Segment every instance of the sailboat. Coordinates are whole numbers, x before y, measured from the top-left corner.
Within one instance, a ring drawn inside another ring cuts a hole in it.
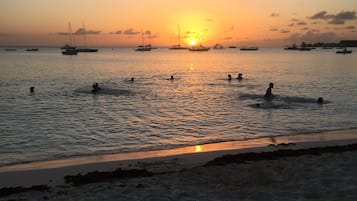
[[[80,52],[98,52],[98,49],[91,48],[87,48],[86,39],[86,30],[84,25],[84,21],[83,24],[83,30],[84,44],[84,48],[78,48],[77,51]]]
[[[206,47],[200,44],[199,46],[195,46],[188,49],[190,51],[208,51],[211,49],[208,47]]]
[[[142,38],[142,45],[137,46],[137,48],[135,48],[135,51],[151,51],[152,47],[151,49],[151,44],[147,45],[144,45],[144,39],[143,32],[141,32]]]
[[[75,46],[73,46],[73,39],[71,26],[70,22],[68,22],[69,36],[69,38],[70,44],[66,44],[62,49],[64,49],[64,51],[62,51],[62,54],[65,55],[77,55],[78,52]]]
[[[182,48],[181,43],[180,28],[178,24],[178,42],[180,42],[176,45],[171,46],[169,49],[172,50],[184,50],[188,49],[187,47],[183,47]]]

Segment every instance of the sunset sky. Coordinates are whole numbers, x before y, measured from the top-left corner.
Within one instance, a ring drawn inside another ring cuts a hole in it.
[[[117,46],[140,45],[142,33],[151,35],[151,44],[158,46],[170,46],[178,43],[177,35],[177,27],[179,23],[182,40],[185,45],[194,40],[205,45],[210,46],[219,43],[226,45],[241,45],[280,46],[303,41],[308,43],[321,42],[336,42],[342,39],[357,39],[357,0],[208,0],[202,1],[194,0],[68,0],[0,0],[0,46],[13,45],[41,45],[60,46],[68,42],[68,22],[70,21],[77,45],[83,44],[83,22],[84,20],[88,46]]]

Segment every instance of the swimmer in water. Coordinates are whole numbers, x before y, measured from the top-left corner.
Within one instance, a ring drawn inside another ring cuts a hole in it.
[[[134,77],[132,77],[131,80],[131,82],[134,82]]]
[[[273,83],[270,83],[268,88],[267,88],[266,92],[264,96],[266,98],[273,98],[274,95],[272,93]]]
[[[172,75],[171,74],[170,80],[174,80],[174,76]]]
[[[323,98],[321,97],[320,96],[317,100],[318,105],[319,104],[323,104]]]
[[[99,92],[101,89],[98,84],[99,83],[95,83],[91,86],[93,87],[92,92]]]
[[[242,74],[243,73],[239,73],[237,78],[238,80],[242,80],[243,79]]]
[[[29,88],[31,93],[34,93],[34,88],[36,88],[32,86],[32,87]]]
[[[231,74],[228,74],[228,80],[231,81],[232,79],[232,78]]]

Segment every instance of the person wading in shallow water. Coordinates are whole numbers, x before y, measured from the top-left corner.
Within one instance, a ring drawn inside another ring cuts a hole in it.
[[[272,93],[273,83],[270,83],[268,88],[267,88],[266,92],[264,96],[266,98],[273,98],[274,95]]]

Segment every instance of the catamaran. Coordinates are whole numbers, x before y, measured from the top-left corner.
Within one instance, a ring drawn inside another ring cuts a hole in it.
[[[98,49],[91,48],[87,48],[86,37],[86,31],[85,26],[83,21],[83,30],[84,44],[84,48],[78,48],[77,51],[80,52],[98,52]]]
[[[69,34],[69,38],[70,44],[68,45],[66,44],[64,49],[66,50],[62,51],[62,54],[65,55],[77,55],[78,52],[75,46],[73,46],[73,39],[71,25],[69,21],[68,24]]]
[[[135,48],[135,51],[151,51],[152,47],[151,48],[151,44],[147,45],[144,45],[144,39],[143,32],[141,32],[142,38],[142,45],[137,46],[137,48]]]

